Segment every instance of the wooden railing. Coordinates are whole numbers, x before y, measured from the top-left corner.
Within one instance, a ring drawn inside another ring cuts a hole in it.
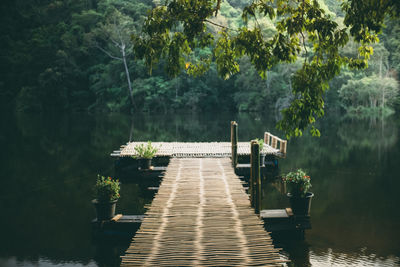
[[[287,141],[275,136],[268,132],[265,132],[264,137],[264,143],[276,149],[279,149],[280,152],[284,154],[286,154],[287,148]]]

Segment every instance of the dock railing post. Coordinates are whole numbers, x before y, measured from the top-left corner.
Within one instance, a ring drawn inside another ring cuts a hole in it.
[[[271,146],[276,149],[277,147],[277,141],[278,141],[276,136],[272,136],[271,139]]]
[[[261,187],[260,164],[260,146],[258,142],[259,141],[253,140],[251,142],[251,153],[250,157],[251,161],[250,174],[250,188],[249,188],[251,196],[251,201],[252,207],[256,208],[255,209],[255,213],[258,214],[260,213],[261,205]]]
[[[281,140],[280,147],[280,152],[284,154],[286,154],[287,146],[287,140],[283,140],[282,142]]]
[[[236,168],[238,161],[237,149],[238,139],[238,125],[235,121],[231,121],[231,149],[232,165],[235,169]]]
[[[265,132],[264,135],[264,145],[265,143],[268,147],[270,144],[269,139],[270,141],[270,136],[269,132]]]

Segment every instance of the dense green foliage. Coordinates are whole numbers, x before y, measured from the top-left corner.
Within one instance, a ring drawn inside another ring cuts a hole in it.
[[[396,18],[399,14],[399,3],[394,1],[371,1],[366,4],[357,0],[345,1],[341,6],[346,15],[342,21],[343,27],[316,0],[290,1],[279,0],[275,1],[265,0],[254,1],[243,8],[241,17],[245,26],[235,28],[213,21],[221,8],[221,0],[195,1],[173,0],[152,9],[140,35],[134,35],[134,48],[137,58],[144,59],[149,70],[163,58],[166,63],[166,72],[172,76],[178,75],[183,67],[190,73],[201,74],[209,67],[211,60],[216,62],[218,75],[226,79],[240,71],[238,59],[246,56],[262,78],[266,78],[266,72],[279,63],[293,63],[300,58],[304,60],[301,67],[297,69],[291,78],[292,92],[294,96],[289,106],[282,111],[283,117],[277,127],[286,131],[287,137],[302,135],[302,131],[309,125],[315,123],[316,117],[324,116],[324,95],[328,87],[328,82],[340,73],[341,68],[346,67],[350,69],[365,69],[368,65],[368,60],[373,53],[372,44],[379,40],[377,34],[382,30],[384,18],[387,14]],[[341,53],[340,49],[348,43],[351,37],[359,44],[356,56],[351,56]],[[212,47],[212,54],[193,64],[189,61],[191,56],[196,55],[196,50],[208,48]],[[271,34],[262,32],[266,27],[258,22],[262,19],[267,20],[275,31]],[[218,34],[214,34],[208,25],[218,26],[220,30]],[[311,131],[314,135],[320,136],[319,130],[312,126]]]
[[[400,106],[398,100],[400,64],[400,30],[398,1],[387,1],[376,7],[377,1],[362,2],[354,0],[345,2],[342,9],[337,0],[313,1],[222,1],[167,1],[168,7],[160,6],[160,1],[143,0],[31,1],[15,1],[7,0],[0,3],[1,42],[0,79],[0,101],[3,108],[25,111],[46,112],[60,110],[88,111],[163,112],[179,109],[200,111],[214,109],[266,112],[285,110],[280,125],[289,135],[298,134],[318,117],[324,115],[324,108],[342,108],[352,114],[392,113],[391,107]],[[353,69],[367,66],[366,60],[373,51],[366,70],[358,71]],[[368,43],[375,41],[381,29],[380,42],[372,45]],[[326,92],[329,80],[332,90]],[[386,28],[381,28],[385,19]]]

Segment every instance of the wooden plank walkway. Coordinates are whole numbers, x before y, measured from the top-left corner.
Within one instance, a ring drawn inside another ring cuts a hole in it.
[[[159,142],[152,142],[152,146],[159,148],[155,156],[162,156],[186,158],[191,157],[197,158],[200,157],[231,157],[231,142]],[[113,153],[112,156],[129,157],[137,154],[134,148],[136,145],[143,144],[147,144],[147,142],[129,142],[127,145],[121,146],[119,153]],[[250,155],[250,142],[238,142],[238,155]],[[278,149],[265,144],[261,153],[281,156],[284,154]]]
[[[168,167],[159,190],[139,229],[122,259],[121,266],[281,266],[286,261],[281,258],[270,237],[263,227],[263,223],[251,209],[249,199],[238,178],[234,173],[230,160],[226,158],[172,158]]]

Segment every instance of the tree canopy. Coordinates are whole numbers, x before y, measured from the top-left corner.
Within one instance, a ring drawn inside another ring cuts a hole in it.
[[[400,109],[399,87],[400,61],[400,22],[397,3],[390,1],[350,1],[340,4],[343,0],[291,1],[273,1],[227,0],[219,1],[103,0],[38,1],[34,0],[17,1],[5,0],[0,2],[0,51],[0,106],[2,110],[25,112],[116,112],[131,113],[135,112],[180,113],[209,111],[256,112],[255,117],[271,114],[275,122],[281,120],[279,126],[291,135],[299,135],[324,112],[332,112],[352,116],[385,116]],[[380,30],[379,43],[374,43]],[[318,131],[311,128],[317,136]]]
[[[399,17],[400,11],[400,2],[393,0],[349,0],[342,3],[344,18],[343,23],[336,22],[333,15],[324,10],[317,0],[255,0],[243,7],[241,16],[243,24],[238,27],[233,28],[218,22],[218,13],[221,9],[221,0],[166,0],[164,5],[159,5],[151,10],[145,22],[141,33],[133,35],[134,50],[137,59],[144,59],[150,73],[156,64],[163,60],[168,75],[175,77],[183,70],[192,75],[201,75],[210,68],[211,62],[215,62],[218,73],[222,78],[227,79],[240,71],[239,58],[246,56],[262,78],[267,78],[268,70],[281,63],[291,63],[301,58],[303,62],[290,78],[293,97],[288,107],[282,111],[283,116],[277,126],[286,132],[287,137],[302,135],[302,131],[311,125],[311,133],[317,136],[321,135],[314,125],[316,118],[324,116],[324,95],[329,86],[329,81],[339,74],[343,67],[351,69],[362,69],[368,67],[368,60],[373,53],[372,44],[379,41],[378,35],[382,30],[386,16]],[[359,44],[358,53],[354,56],[347,55],[340,50],[352,39]],[[266,18],[275,26],[275,32],[266,33],[260,20]],[[200,57],[196,56],[201,49],[208,49],[209,53],[205,53]]]

